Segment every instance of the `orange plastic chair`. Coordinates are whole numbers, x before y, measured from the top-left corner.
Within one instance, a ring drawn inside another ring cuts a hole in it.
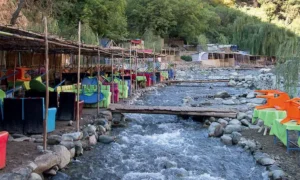
[[[290,99],[289,95],[287,93],[277,90],[256,90],[255,92],[261,93],[265,95],[257,95],[256,98],[263,98],[267,99],[267,103],[265,105],[257,106],[256,105],[256,109],[277,108],[275,109],[280,110],[284,110],[286,105],[285,102]]]
[[[293,120],[297,121],[297,125],[300,125],[300,98],[293,98],[293,99],[286,101],[285,109],[287,113],[287,117],[280,122],[282,124],[286,123]]]

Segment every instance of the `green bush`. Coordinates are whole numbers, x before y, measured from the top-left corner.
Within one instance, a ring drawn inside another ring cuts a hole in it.
[[[181,56],[181,59],[185,61],[192,61],[192,57],[191,56],[187,56],[183,55],[185,56]]]

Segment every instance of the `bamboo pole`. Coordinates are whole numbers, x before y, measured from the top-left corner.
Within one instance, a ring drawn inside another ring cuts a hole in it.
[[[97,69],[97,82],[98,80],[97,85],[97,89],[98,93],[97,98],[97,115],[99,114],[100,110],[99,104],[100,98],[100,92],[101,94],[99,82],[100,82],[100,77],[99,79],[100,75],[100,52],[98,47],[98,54]]]
[[[130,91],[130,95],[132,95],[132,81],[133,83],[132,78],[132,65],[131,52],[132,48],[130,43],[130,84],[131,86]]]
[[[80,121],[79,112],[79,101],[80,85],[80,68],[81,52],[81,23],[79,20],[78,33],[78,59],[77,76],[77,110],[76,115],[77,113],[76,120],[76,128],[79,133],[80,128],[79,127],[79,119]]]
[[[112,96],[112,104],[114,104],[114,97],[115,93],[114,90],[114,86],[113,82],[114,84],[113,73],[113,53],[111,56],[111,80],[112,94],[113,98]]]
[[[49,99],[49,65],[48,47],[48,29],[47,24],[47,20],[46,16],[44,20],[45,26],[45,66],[46,76],[45,74],[46,80],[46,91],[45,114],[45,119],[43,125],[44,126],[43,129],[44,130],[43,135],[43,149],[46,150],[47,148],[47,125],[48,117]]]

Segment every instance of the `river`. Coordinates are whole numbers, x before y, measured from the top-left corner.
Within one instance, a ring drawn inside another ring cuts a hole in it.
[[[257,165],[252,155],[237,146],[233,146],[229,147],[222,144],[218,138],[208,138],[207,129],[202,127],[201,123],[190,119],[184,120],[176,116],[164,115],[154,115],[126,114],[134,120],[130,122],[127,128],[119,128],[113,129],[112,134],[117,136],[118,140],[114,143],[108,145],[104,144],[97,144],[93,150],[87,152],[75,162],[71,164],[66,172],[74,180],[80,179],[107,180],[213,180],[235,180],[239,179],[246,180],[255,180],[268,179],[267,174],[264,167]],[[170,86],[146,93],[143,97],[139,98],[135,103],[141,105],[182,106],[182,99],[188,96],[200,100],[204,100],[206,95],[212,94],[222,90],[226,90],[232,94],[241,93],[246,90],[241,89],[228,88],[224,84],[220,83],[212,88],[209,84],[198,86]],[[214,102],[216,106],[219,102]]]

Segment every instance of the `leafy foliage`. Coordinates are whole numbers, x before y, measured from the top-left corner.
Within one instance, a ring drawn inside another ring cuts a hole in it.
[[[192,57],[190,56],[183,55],[182,57],[181,55],[181,59],[185,61],[192,61]]]

